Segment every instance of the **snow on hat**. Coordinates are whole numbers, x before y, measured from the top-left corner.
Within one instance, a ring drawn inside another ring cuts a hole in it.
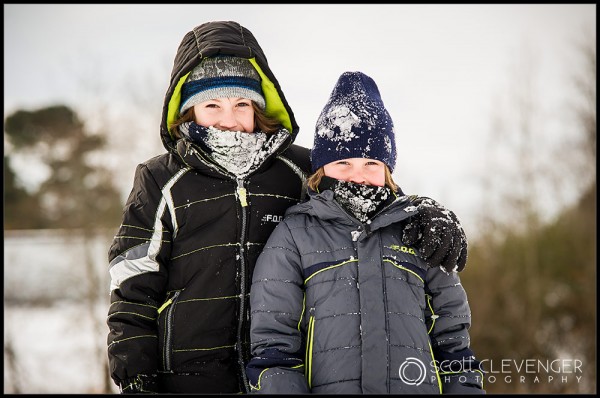
[[[218,56],[203,59],[199,65],[194,68],[183,85],[181,91],[181,99],[180,114],[197,104],[211,99],[228,97],[245,98],[255,101],[262,110],[266,107],[258,73],[247,59],[229,56]]]
[[[366,158],[378,160],[385,164],[393,171],[396,159],[396,149],[393,122],[383,103],[377,86],[373,79],[360,72],[345,72],[339,78],[328,100],[317,121],[313,147],[311,151],[312,172],[333,161],[350,158]]]

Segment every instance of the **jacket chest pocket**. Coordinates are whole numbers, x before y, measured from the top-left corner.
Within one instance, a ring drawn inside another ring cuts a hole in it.
[[[421,268],[410,262],[402,261],[388,258],[383,260],[386,265],[386,288],[390,310],[395,312],[404,313],[416,316],[421,319],[424,319],[424,314],[427,308],[427,297],[425,289],[424,272]]]
[[[173,322],[175,306],[181,291],[175,291],[173,295],[165,301],[165,302],[158,310],[158,320],[159,342],[159,346],[161,346],[163,369],[165,371],[171,371],[172,348],[173,336],[172,337],[173,329]]]

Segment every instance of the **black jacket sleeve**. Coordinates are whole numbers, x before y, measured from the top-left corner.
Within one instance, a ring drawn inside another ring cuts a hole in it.
[[[116,384],[123,388],[124,384],[141,374],[152,375],[157,373],[159,357],[157,335],[157,323],[158,309],[164,300],[167,277],[166,265],[171,249],[171,220],[168,201],[164,198],[160,188],[146,165],[139,165],[136,170],[133,188],[126,203],[123,215],[123,220],[109,250],[108,256],[111,279],[110,296],[111,300],[107,321],[109,328],[108,341],[108,350],[110,373]]]

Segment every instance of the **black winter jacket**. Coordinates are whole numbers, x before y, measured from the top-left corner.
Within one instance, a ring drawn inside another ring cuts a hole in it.
[[[298,129],[294,116],[274,76],[260,47],[251,32],[233,21],[204,23],[185,35],[176,55],[170,84],[165,97],[160,135],[167,152],[137,166],[133,187],[125,207],[122,223],[109,250],[111,282],[111,304],[108,315],[108,352],[112,379],[126,392],[128,386],[135,385],[135,389],[163,392],[212,393],[236,393],[248,391],[245,367],[249,359],[249,290],[255,262],[272,230],[282,218],[287,208],[303,200],[306,176],[310,169],[308,149],[293,145]],[[167,125],[178,117],[180,89],[188,74],[203,58],[226,54],[250,59],[261,75],[267,114],[278,118],[289,133],[289,137],[258,169],[243,180],[239,180],[208,159],[200,147],[184,139],[177,140],[168,132]]]

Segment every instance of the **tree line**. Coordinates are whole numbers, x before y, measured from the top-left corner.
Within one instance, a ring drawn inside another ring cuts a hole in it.
[[[526,90],[515,102],[521,112],[515,127],[510,127],[499,133],[516,137],[509,146],[519,173],[509,177],[515,184],[509,188],[495,187],[493,194],[503,205],[495,209],[487,208],[481,219],[481,233],[470,240],[467,266],[460,276],[468,294],[472,313],[471,344],[490,377],[484,388],[491,393],[589,393],[596,390],[596,75],[595,38],[577,49],[583,66],[573,77],[573,92],[566,110],[574,117],[564,135],[569,151],[561,148],[556,159],[549,160],[563,178],[549,175],[548,169],[532,167],[528,155],[543,137],[535,134],[536,122],[531,113],[536,94]],[[93,230],[97,228],[117,228],[121,218],[123,202],[114,182],[116,178],[101,158],[106,148],[106,135],[91,132],[74,110],[64,104],[29,111],[18,110],[5,118],[5,143],[9,148],[4,155],[4,230],[59,228]],[[553,189],[577,191],[576,199],[561,208],[557,216],[547,220],[540,216],[539,196],[533,189],[542,179],[550,176],[558,179]],[[47,177],[33,190],[24,186],[11,158],[33,154],[44,165]],[[581,365],[570,374],[565,367],[570,359]],[[527,373],[520,367],[533,362],[539,372]],[[490,178],[497,178],[503,170],[490,168]],[[549,363],[554,367],[549,369],[538,366]],[[563,367],[555,373],[558,359]],[[89,303],[99,299],[92,294]],[[510,116],[498,115],[503,120]],[[511,189],[518,185],[524,189]]]

